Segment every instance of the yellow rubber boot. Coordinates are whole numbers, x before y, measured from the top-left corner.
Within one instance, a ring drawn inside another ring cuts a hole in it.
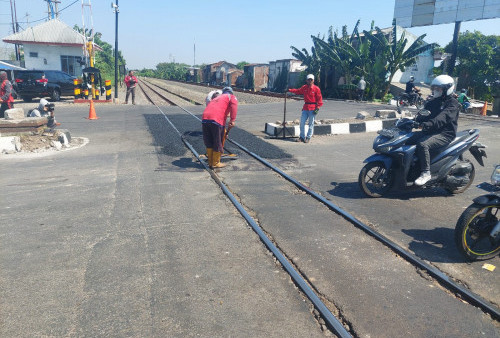
[[[213,150],[212,148],[206,148],[207,162],[210,167],[212,166]]]
[[[212,163],[211,167],[212,169],[217,168],[222,168],[226,166],[226,165],[221,163],[220,161],[221,157],[221,153],[219,152],[213,151]]]

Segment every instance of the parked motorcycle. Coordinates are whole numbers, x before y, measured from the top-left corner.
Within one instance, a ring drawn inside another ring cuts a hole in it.
[[[409,118],[402,118],[397,121],[394,128],[380,130],[372,145],[376,153],[364,160],[365,165],[360,171],[358,183],[362,191],[369,197],[381,197],[394,188],[404,189],[418,186],[413,183],[419,176],[421,171],[416,151],[416,145],[407,145],[406,143],[413,134],[412,129],[420,124]],[[479,134],[478,128],[458,132],[455,139],[449,144],[431,152],[431,181],[419,188],[434,187],[442,187],[453,194],[464,192],[472,184],[475,174],[474,164],[463,156],[468,149],[479,164],[484,167],[482,156],[486,157],[485,146],[478,142]],[[426,110],[421,110],[417,113],[422,116],[429,116],[430,112]]]
[[[500,165],[497,165],[494,170],[491,176],[491,181],[490,194],[483,195],[475,198],[473,202],[462,214],[457,222],[455,230],[455,242],[458,249],[468,260],[482,260],[491,258],[500,253],[500,197],[499,193],[500,189]],[[493,193],[494,189],[498,192]]]
[[[396,99],[396,103],[398,107],[405,107],[414,105],[419,109],[423,108],[425,102],[420,91],[416,91],[413,93],[418,95],[412,95],[407,93],[403,93]]]

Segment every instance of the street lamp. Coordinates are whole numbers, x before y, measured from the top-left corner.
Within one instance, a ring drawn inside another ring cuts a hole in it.
[[[115,101],[117,101],[118,97],[118,15],[119,11],[118,0],[116,0],[116,4],[112,2],[111,5],[114,11],[115,15],[115,66]]]

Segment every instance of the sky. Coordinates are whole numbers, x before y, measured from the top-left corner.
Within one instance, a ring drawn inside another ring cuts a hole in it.
[[[220,0],[203,1],[197,0],[167,1],[163,0],[113,0],[119,3],[119,23],[118,42],[129,69],[155,68],[159,62],[176,62],[190,64],[212,63],[223,60],[236,64],[242,61],[253,63],[267,63],[274,60],[293,58],[290,46],[310,50],[312,44],[311,35],[326,35],[330,26],[340,32],[345,24],[350,34],[358,19],[361,20],[360,29],[369,29],[372,21],[381,28],[390,27],[394,13],[394,0],[354,0],[349,1],[333,0],[311,0],[307,1],[285,0],[224,1]],[[85,4],[91,3],[92,17],[88,6],[84,6],[84,15],[82,19],[82,0],[59,0],[60,20],[72,27],[75,23],[81,27],[84,20],[86,28],[93,24],[94,31],[102,33],[102,39],[115,47],[115,15],[111,7],[112,0],[83,0]],[[47,3],[43,0],[0,0],[0,38],[12,34],[10,1],[15,1],[18,21],[23,29],[43,22],[47,15]],[[436,42],[443,47],[453,39],[454,23],[441,25],[409,28],[410,32],[416,35],[427,34],[425,41],[429,43]],[[500,34],[500,18],[465,22],[461,23],[461,32],[477,30],[486,35]],[[0,48],[13,46],[0,41]]]

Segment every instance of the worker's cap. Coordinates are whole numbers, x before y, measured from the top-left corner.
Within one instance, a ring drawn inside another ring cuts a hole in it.
[[[313,81],[314,79],[314,75],[312,74],[308,74],[306,78],[306,80],[312,79]]]
[[[233,94],[233,91],[231,87],[225,87],[222,89],[222,93],[228,93]]]

